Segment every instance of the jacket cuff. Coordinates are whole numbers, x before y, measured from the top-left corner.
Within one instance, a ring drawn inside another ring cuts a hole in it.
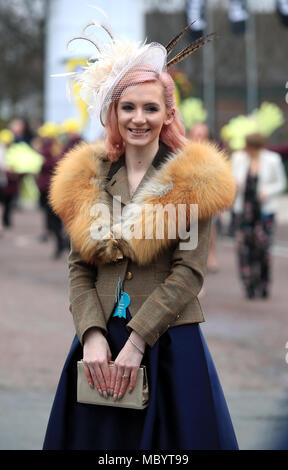
[[[85,331],[79,331],[79,335],[77,334],[79,340],[83,348],[84,344],[84,341],[83,341],[85,333],[90,329],[96,327],[101,329],[103,335],[106,336],[108,333],[106,329],[105,330],[100,326],[97,324],[96,324],[87,325]]]
[[[130,334],[133,330],[134,331],[141,336],[146,343],[152,348],[158,339],[160,335],[158,333],[152,334],[151,331],[146,330],[144,326],[143,325],[138,323],[133,317],[127,325],[126,323],[126,327]]]
[[[155,317],[151,317],[150,313],[155,311],[159,311],[159,302],[151,296],[144,302],[144,303],[140,308],[137,313],[130,321],[126,326],[127,329],[131,328],[138,333],[151,348],[153,347],[156,342],[163,333],[167,331],[170,326],[175,320],[176,314],[171,310],[165,309],[165,318],[163,322],[163,315],[159,314],[155,319]],[[161,306],[161,308],[165,308],[165,306]],[[145,318],[145,321],[142,320]]]
[[[82,346],[83,346],[83,338],[84,334],[88,329],[92,327],[96,327],[101,328],[104,334],[107,336],[108,332],[102,309],[96,294],[95,289],[91,289],[83,293],[76,297],[77,298],[70,303],[69,309],[72,314],[77,336]],[[99,309],[101,310],[101,314],[99,314]]]

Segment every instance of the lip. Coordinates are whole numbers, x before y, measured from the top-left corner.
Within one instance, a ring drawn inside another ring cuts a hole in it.
[[[145,138],[149,133],[150,129],[133,129],[130,127],[128,127],[128,131],[131,136],[134,139],[138,139]]]
[[[143,128],[136,129],[138,128],[128,128],[129,131],[132,135],[137,136],[142,136],[147,134],[150,130],[149,128],[147,129],[145,128],[141,129]]]

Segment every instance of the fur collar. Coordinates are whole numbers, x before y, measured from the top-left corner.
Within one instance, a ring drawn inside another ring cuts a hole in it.
[[[213,144],[206,142],[197,142],[193,143],[188,141],[178,153],[172,155],[167,147],[161,145],[160,149],[134,195],[130,204],[127,195],[127,177],[124,156],[120,157],[118,162],[111,163],[107,158],[103,141],[92,144],[82,143],[67,154],[58,164],[50,186],[50,202],[56,214],[62,219],[74,247],[87,263],[110,263],[126,255],[139,264],[147,264],[156,258],[159,253],[168,248],[179,239],[179,230],[190,226],[190,214],[188,209],[185,219],[178,220],[178,212],[164,217],[164,238],[155,238],[155,212],[145,210],[158,205],[173,204],[175,208],[180,204],[198,204],[198,219],[208,218],[228,208],[233,204],[236,193],[236,187],[226,155]],[[115,207],[120,208],[120,204],[113,202],[113,184],[118,179],[118,195],[123,198],[123,213],[116,214]],[[168,237],[170,223],[178,228],[174,238]]]

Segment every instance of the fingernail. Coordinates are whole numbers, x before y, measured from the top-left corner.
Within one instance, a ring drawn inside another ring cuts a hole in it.
[[[115,402],[117,400],[118,394],[114,394],[113,398]]]
[[[107,392],[105,391],[104,390],[103,394],[106,399],[108,398]]]
[[[113,396],[113,392],[114,394],[113,389],[109,389],[109,395],[112,396]]]
[[[119,401],[122,397],[123,396],[122,393],[119,393],[118,396]]]
[[[129,393],[132,393],[133,389],[134,388],[129,388]]]
[[[94,389],[94,387],[93,383],[89,383],[90,388],[93,389]]]
[[[101,389],[98,389],[99,394],[102,396],[103,396],[103,393]]]

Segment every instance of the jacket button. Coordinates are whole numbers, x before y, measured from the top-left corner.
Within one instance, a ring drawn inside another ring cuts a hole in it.
[[[177,317],[178,318],[181,316],[178,314]]]
[[[128,271],[126,274],[126,275],[125,279],[129,280],[132,279],[133,276],[131,272]]]

